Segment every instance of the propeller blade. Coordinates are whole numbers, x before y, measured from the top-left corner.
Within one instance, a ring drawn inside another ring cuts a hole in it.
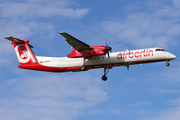
[[[105,53],[106,54],[108,54],[108,59],[110,59],[109,51],[113,52],[112,51],[112,48],[106,44],[108,43],[106,41]]]
[[[108,54],[108,59],[110,59],[109,52],[110,51],[113,49],[109,46],[106,46],[105,50],[105,54]]]
[[[108,59],[110,59],[109,52],[107,53],[108,55]]]

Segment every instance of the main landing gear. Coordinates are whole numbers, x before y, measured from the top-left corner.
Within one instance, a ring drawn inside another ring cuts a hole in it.
[[[81,66],[81,70],[84,71],[86,70],[86,68],[83,64],[83,66]]]
[[[106,76],[111,68],[104,68],[104,75],[102,76],[102,80],[105,81],[107,80],[107,77]]]
[[[171,60],[167,60],[166,64],[164,65],[169,66],[170,66],[170,65],[169,61]]]
[[[83,65],[81,66],[81,70],[84,71],[86,70],[85,63],[85,61],[86,59],[83,60]]]

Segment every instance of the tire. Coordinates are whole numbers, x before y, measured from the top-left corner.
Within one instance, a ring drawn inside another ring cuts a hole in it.
[[[84,71],[86,70],[86,67],[85,66],[81,66],[81,70]]]
[[[102,76],[102,80],[105,81],[107,80],[107,78],[104,74],[104,76]]]
[[[167,66],[169,66],[171,64],[167,62],[166,65]]]

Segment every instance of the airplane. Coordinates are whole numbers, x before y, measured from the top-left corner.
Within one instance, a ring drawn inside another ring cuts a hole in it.
[[[73,49],[74,47],[74,50],[70,51],[72,52],[66,56],[68,57],[55,57],[35,56],[35,55],[32,50],[33,46],[29,44],[29,40],[22,40],[11,36],[3,38],[10,40],[12,45],[13,45],[20,65],[17,66],[20,68],[40,71],[55,72],[72,72],[87,71],[91,69],[105,68],[104,69],[104,73],[101,80],[106,81],[107,79],[107,75],[110,69],[114,67],[121,66],[125,66],[129,70],[129,65],[141,64],[157,62],[166,61],[166,66],[170,65],[169,61],[177,58],[176,56],[162,48],[157,47],[155,48],[150,48],[134,50],[129,50],[116,52],[112,52],[112,47],[111,47],[106,44],[106,46],[91,46],[79,40],[65,32],[60,32],[61,35],[66,38],[65,41],[70,44]]]

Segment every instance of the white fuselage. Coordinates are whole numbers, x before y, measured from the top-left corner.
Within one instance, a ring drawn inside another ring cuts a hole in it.
[[[106,55],[92,56],[91,58],[87,59],[86,58],[84,63],[84,58],[77,58],[59,57],[61,58],[55,57],[46,57],[36,56],[37,59],[39,64],[43,66],[52,67],[58,67],[59,69],[66,68],[70,68],[74,69],[78,68],[83,65],[84,65],[90,68],[87,69],[104,68],[106,68],[118,66],[126,66],[134,64],[140,64],[154,62],[164,61],[168,61],[174,59],[176,59],[176,56],[166,51],[157,51],[160,49],[160,50],[164,50],[165,49],[158,48],[147,48],[149,49],[130,50],[123,51],[110,53],[109,56],[110,56],[109,59],[107,53]],[[97,67],[98,66],[100,67]]]

